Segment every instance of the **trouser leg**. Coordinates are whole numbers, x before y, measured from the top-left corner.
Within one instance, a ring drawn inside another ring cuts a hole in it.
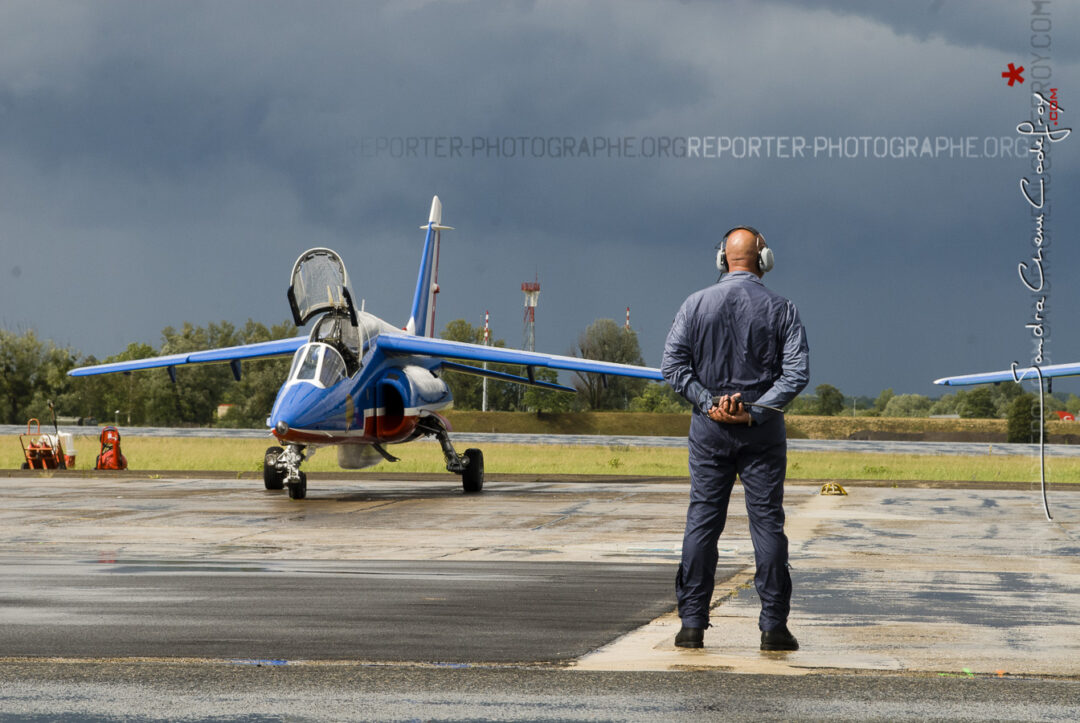
[[[755,585],[762,607],[759,619],[760,630],[772,630],[786,624],[789,613],[792,588],[788,565],[788,540],[784,532],[783,485],[786,472],[786,449],[782,443],[758,454],[748,455],[745,463],[740,465],[739,474],[743,485],[756,564]]]
[[[718,452],[715,440],[696,435],[693,422],[690,437],[690,465],[691,489],[680,565],[676,580],[676,593],[680,617],[685,626],[703,628],[708,626],[710,604],[715,582],[718,538],[725,526],[728,503],[735,476],[734,464]]]

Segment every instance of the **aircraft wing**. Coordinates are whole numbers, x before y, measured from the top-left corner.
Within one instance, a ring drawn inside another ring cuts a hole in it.
[[[182,353],[137,360],[129,360],[76,368],[67,372],[71,376],[87,376],[164,367],[168,368],[186,364],[239,361],[249,359],[288,355],[292,354],[307,342],[306,335],[292,338],[269,341],[210,350]]]
[[[664,380],[659,369],[647,367],[503,348],[397,333],[383,332],[376,337],[375,342],[379,348],[390,354],[412,354],[480,362],[489,362],[520,365],[528,367],[544,367],[561,370],[634,377],[656,380]]]
[[[1020,380],[1037,380],[1040,376],[1034,367],[1016,368],[1015,375],[1011,369],[998,371],[946,377],[935,380],[933,384],[952,386],[959,386]],[[1080,375],[1080,362],[1038,367],[1043,378],[1048,378]]]

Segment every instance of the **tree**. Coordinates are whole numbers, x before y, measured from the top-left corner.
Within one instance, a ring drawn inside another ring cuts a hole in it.
[[[256,428],[263,427],[273,405],[277,391],[288,375],[291,361],[285,358],[254,361],[243,365],[240,381],[226,385],[221,402],[233,405],[225,415],[217,419],[214,425],[222,427]],[[237,332],[237,343],[247,344],[293,337],[297,331],[295,325],[288,321],[274,326],[268,329],[262,324],[249,319],[244,328]]]
[[[1007,382],[1005,383],[998,383],[988,387],[994,404],[994,416],[1003,418],[1008,416],[1007,415],[1013,400],[1025,394],[1020,384]]]
[[[785,415],[816,415],[818,412],[818,403],[817,399],[814,395],[806,394],[802,394],[797,397],[785,407]]]
[[[477,410],[482,408],[483,386],[483,377],[474,374],[446,371],[441,375],[450,388],[456,408],[466,410]],[[488,379],[488,409],[494,411],[510,411],[518,408],[523,394],[520,385]],[[463,319],[457,319],[447,323],[441,335],[442,339],[478,344],[483,344],[483,327],[473,325]],[[522,376],[520,366],[489,363],[487,369]],[[506,347],[505,340],[494,340],[492,347]],[[470,366],[482,367],[480,362]]]
[[[574,355],[582,358],[636,365],[644,365],[636,332],[619,325],[612,319],[598,319],[579,335]],[[640,395],[648,382],[644,379],[607,375],[577,373],[574,385],[582,395],[588,409],[596,410],[611,409],[625,409],[631,399]]]
[[[817,408],[818,414],[826,416],[834,416],[841,413],[844,409],[844,404],[843,395],[840,390],[833,386],[828,384],[820,384],[815,389],[815,394],[817,398]]]
[[[893,395],[888,401],[882,415],[886,417],[928,417],[932,402],[928,397],[916,394]]]
[[[1075,415],[1080,414],[1080,397],[1072,393],[1070,393],[1066,401],[1066,410]]]
[[[957,414],[957,408],[958,400],[956,395],[952,394],[945,394],[938,399],[934,401],[929,410],[929,415],[948,415]]]
[[[687,400],[673,390],[670,385],[665,382],[648,383],[641,394],[630,401],[629,410],[635,412],[671,413],[690,412],[691,406]]]
[[[874,408],[879,414],[883,414],[890,399],[895,395],[892,388],[887,388],[880,393],[874,403]]]
[[[572,410],[576,395],[572,393],[554,390],[533,386],[526,386],[523,393],[521,406],[524,410],[549,413],[568,412]],[[537,367],[535,371],[535,378],[541,381],[558,382],[558,374],[556,370],[545,367]]]
[[[864,395],[858,396],[853,396],[849,397],[845,396],[844,401],[844,415],[851,413],[851,416],[874,417],[881,415],[874,407],[875,398]]]
[[[13,424],[24,424],[31,415],[43,419],[48,418],[47,400],[55,400],[58,404],[59,413],[63,414],[66,407],[59,403],[70,404],[70,399],[58,397],[66,394],[70,388],[70,379],[65,375],[75,364],[76,354],[69,349],[57,347],[54,343],[41,341],[31,329],[20,336],[0,328],[0,423]]]
[[[1049,420],[1058,418],[1056,412],[1063,411],[1067,411],[1067,407],[1063,401],[1053,394],[1046,394],[1044,398],[1044,410]],[[1036,394],[1032,397],[1037,399]]]
[[[963,394],[958,401],[957,412],[962,418],[993,418],[996,412],[993,395],[988,387],[980,387]]]
[[[1035,398],[1033,394],[1024,393],[1014,398],[1009,407],[1007,415],[1007,441],[1019,443],[1033,443],[1038,441],[1039,419]]]

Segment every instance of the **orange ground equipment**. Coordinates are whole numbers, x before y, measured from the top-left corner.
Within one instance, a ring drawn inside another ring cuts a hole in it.
[[[25,459],[22,465],[22,469],[66,469],[68,465],[65,456],[61,437],[59,433],[53,435],[41,432],[39,420],[35,418],[28,421],[26,434],[20,434],[20,442],[22,446]],[[31,427],[36,424],[36,431],[31,431]]]
[[[114,426],[107,426],[102,429],[100,434],[101,450],[95,461],[95,470],[122,470],[127,469],[127,461],[121,452],[119,430]]]

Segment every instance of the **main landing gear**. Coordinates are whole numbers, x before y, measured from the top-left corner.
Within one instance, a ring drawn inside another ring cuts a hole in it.
[[[459,455],[454,448],[445,427],[435,417],[426,417],[421,423],[423,429],[427,434],[435,436],[440,443],[446,462],[446,467],[448,471],[462,476],[462,483],[464,492],[469,494],[482,492],[484,480],[484,464],[482,450],[474,448],[466,449],[463,455]]]
[[[264,485],[267,490],[280,490],[287,485],[289,497],[293,499],[305,499],[307,490],[307,475],[298,468],[305,458],[303,445],[289,444],[285,448],[277,447],[271,447],[266,450],[263,469]]]

